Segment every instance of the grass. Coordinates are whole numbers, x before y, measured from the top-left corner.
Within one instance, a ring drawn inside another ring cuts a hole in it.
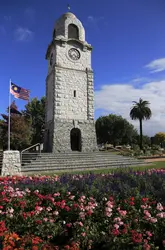
[[[70,172],[66,171],[44,172],[39,175],[43,175],[50,176],[57,175],[61,175],[65,173],[72,174],[85,174],[89,173],[100,174],[106,174],[121,171],[127,171],[131,169],[135,171],[144,171],[150,169],[156,169],[165,168],[165,161],[159,161],[155,162],[150,165],[151,164],[140,166],[132,166],[125,168],[117,168],[99,169],[91,170],[69,171]],[[33,175],[35,174],[31,174],[29,175]]]

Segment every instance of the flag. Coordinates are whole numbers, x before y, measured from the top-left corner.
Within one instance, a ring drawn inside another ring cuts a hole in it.
[[[29,90],[23,88],[18,86],[15,84],[11,82],[10,91],[11,94],[14,95],[15,98],[17,98],[25,100],[29,100],[30,92]]]

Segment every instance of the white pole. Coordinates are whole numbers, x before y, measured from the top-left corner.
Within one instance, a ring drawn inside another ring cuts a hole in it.
[[[10,78],[9,87],[9,104],[8,119],[8,150],[10,150],[10,131],[11,121],[10,123],[11,119],[10,109],[11,101],[11,96],[10,92],[11,84],[11,80]]]

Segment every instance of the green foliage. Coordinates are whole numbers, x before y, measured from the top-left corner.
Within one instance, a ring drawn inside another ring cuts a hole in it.
[[[45,107],[46,99],[47,98],[43,97],[39,100],[37,98],[33,98],[25,107],[25,109],[23,112],[27,120],[31,123],[32,129],[32,144],[41,143],[43,142],[44,131],[45,121]]]
[[[142,150],[143,146],[143,139],[142,122],[144,120],[149,120],[151,118],[152,114],[150,107],[149,109],[149,105],[150,103],[148,101],[142,100],[140,97],[139,102],[135,102],[134,100],[133,104],[134,103],[133,107],[132,107],[130,112],[130,116],[132,120],[139,120],[140,126],[140,147]]]
[[[125,119],[120,116],[114,115],[115,114],[111,114],[107,116],[103,116],[97,119],[96,124],[96,131],[98,142],[99,143],[105,143],[107,142],[112,144],[115,146],[121,144],[130,144],[134,142],[135,141],[138,134],[133,125],[131,124]]]
[[[163,147],[165,146],[165,133],[164,132],[160,132],[156,134],[155,135],[154,137],[156,144],[162,145],[160,146]]]
[[[10,124],[11,124],[10,128],[11,132],[10,135],[11,149],[16,150],[21,150],[24,148],[29,146],[31,142],[31,137],[32,133],[31,132],[31,128],[29,122],[28,123],[23,115],[17,110],[17,105],[16,107],[15,103],[14,101],[11,105],[11,108],[15,111],[11,112],[10,118]],[[3,149],[7,149],[8,135],[8,115],[2,114],[3,120],[0,121],[1,139],[1,141]]]

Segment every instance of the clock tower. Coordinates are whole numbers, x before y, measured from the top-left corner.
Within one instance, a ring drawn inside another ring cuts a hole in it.
[[[47,152],[67,152],[76,151],[89,152],[97,150],[94,116],[94,97],[93,74],[91,66],[91,55],[92,49],[91,45],[86,42],[85,37],[85,31],[82,24],[73,13],[67,12],[56,21],[53,31],[52,41],[51,42],[47,49],[46,58],[48,62],[48,72],[46,80],[46,117],[44,145],[44,150]]]

